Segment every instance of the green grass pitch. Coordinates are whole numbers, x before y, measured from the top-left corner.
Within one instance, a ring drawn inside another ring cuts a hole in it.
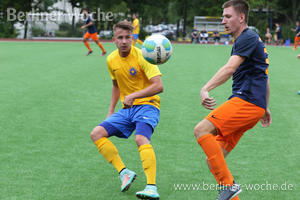
[[[94,53],[86,58],[87,49],[81,42],[0,42],[0,157],[0,200],[92,200],[96,199],[127,200],[135,199],[135,192],[144,189],[145,179],[134,137],[126,139],[111,138],[127,167],[137,172],[138,178],[127,193],[120,193],[120,182],[117,172],[100,155],[89,137],[91,130],[106,117],[110,100],[112,83],[107,71],[105,56],[101,57],[101,52],[98,46],[91,44]],[[175,188],[181,184],[187,185],[216,184],[205,163],[205,155],[193,137],[193,127],[209,113],[200,104],[199,95],[200,89],[218,69],[226,62],[230,55],[231,46],[173,44],[173,56],[168,62],[160,67],[165,90],[161,97],[161,118],[152,140],[157,158],[157,183],[161,199],[177,200],[216,199],[217,192],[213,190],[204,190],[188,188]],[[244,187],[239,199],[254,200],[268,200],[272,199],[285,200],[297,200],[300,195],[300,155],[299,151],[300,131],[300,95],[296,95],[300,87],[300,61],[295,57],[300,52],[287,47],[268,47],[270,66],[269,70],[271,87],[270,106],[273,118],[272,126],[264,129],[259,125],[247,133],[226,160],[237,182],[241,184],[250,184],[256,187],[251,190]],[[231,91],[231,80],[226,84],[212,91],[211,95],[215,97],[219,105],[227,99]],[[290,186],[291,190],[262,188],[265,183]],[[113,43],[104,43],[104,47],[111,53],[115,48]]]

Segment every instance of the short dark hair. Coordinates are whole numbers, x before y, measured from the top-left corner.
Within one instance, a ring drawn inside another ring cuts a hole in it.
[[[222,7],[223,9],[226,8],[230,7],[232,6],[235,10],[236,11],[240,13],[244,13],[245,15],[245,23],[248,23],[248,19],[250,7],[248,2],[244,0],[230,0],[226,2],[225,2]]]
[[[89,14],[89,9],[87,8],[83,8],[82,11],[83,13],[84,10],[88,12]]]
[[[133,31],[133,27],[131,23],[132,22],[130,22],[126,20],[122,20],[124,21],[119,21],[118,23],[113,26],[114,33],[116,29],[119,28],[130,31],[131,32]]]

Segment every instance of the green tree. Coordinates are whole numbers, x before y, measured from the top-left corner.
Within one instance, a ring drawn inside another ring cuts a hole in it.
[[[74,13],[75,13],[74,9],[76,8],[80,8],[82,5],[84,0],[68,0],[72,7],[72,13],[73,11],[72,20],[72,28],[74,31],[75,27],[75,17]]]
[[[20,22],[24,24],[24,17],[23,19],[19,19],[17,16],[15,19],[10,18],[8,15],[8,9],[15,9],[15,13],[17,14],[20,12],[27,12],[31,10],[31,5],[33,1],[34,0],[17,0],[13,1],[7,0],[2,0],[0,4],[1,12],[3,13],[3,17],[2,22],[0,28],[0,32],[2,37],[14,37],[17,35],[14,26],[16,22]]]

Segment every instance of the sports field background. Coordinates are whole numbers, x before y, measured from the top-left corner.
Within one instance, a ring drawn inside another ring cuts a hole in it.
[[[135,192],[144,189],[145,179],[134,137],[127,140],[114,138],[112,140],[128,168],[137,172],[138,177],[128,192],[120,193],[120,182],[117,172],[101,157],[89,136],[92,128],[105,119],[110,101],[112,83],[107,71],[105,57],[101,57],[101,52],[98,46],[91,44],[94,53],[86,58],[87,49],[81,42],[0,42],[0,187],[0,200],[94,200],[98,199],[127,200],[135,199]],[[156,153],[158,166],[157,186],[162,199],[176,200],[215,199],[218,192],[187,189],[175,189],[174,184],[216,184],[206,165],[204,153],[193,137],[193,127],[210,112],[201,106],[199,98],[200,89],[219,68],[226,62],[230,55],[231,46],[173,44],[174,51],[170,60],[159,68],[163,74],[164,92],[161,96],[161,119],[152,139],[152,143]],[[243,189],[239,199],[252,200],[297,200],[300,195],[300,155],[299,151],[300,131],[300,95],[296,95],[300,87],[300,61],[295,57],[300,51],[293,51],[291,47],[267,47],[271,65],[269,69],[271,88],[270,106],[273,118],[272,126],[264,129],[259,125],[247,133],[226,160],[237,182],[241,184],[290,184],[294,187],[289,191],[259,191]],[[220,106],[230,94],[231,81],[211,92]],[[104,47],[111,53],[116,48],[112,43],[104,43]]]

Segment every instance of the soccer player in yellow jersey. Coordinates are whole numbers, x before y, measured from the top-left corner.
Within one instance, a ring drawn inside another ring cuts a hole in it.
[[[139,38],[140,27],[139,20],[137,18],[135,13],[132,14],[133,23],[134,24],[132,24],[134,28],[133,31],[132,36],[133,34],[133,45],[134,47],[136,42],[137,42],[142,45],[143,43]]]
[[[118,49],[111,53],[107,58],[108,71],[112,79],[112,95],[107,117],[104,121],[94,128],[90,136],[93,141],[104,158],[115,167],[119,173],[122,182],[121,189],[122,192],[128,190],[131,184],[136,179],[136,173],[128,169],[122,161],[116,148],[113,143],[108,138],[114,136],[121,138],[128,138],[135,129],[135,139],[139,152],[143,167],[147,180],[147,184],[144,190],[136,193],[136,196],[141,199],[159,199],[159,195],[156,186],[156,157],[150,141],[153,132],[159,121],[160,107],[160,98],[157,94],[163,92],[163,85],[161,79],[161,74],[157,66],[149,63],[144,59],[140,49],[132,46],[132,33],[133,27],[129,21],[120,21],[113,27],[114,33],[113,40]],[[119,98],[123,104],[123,108],[116,112],[114,110]]]

